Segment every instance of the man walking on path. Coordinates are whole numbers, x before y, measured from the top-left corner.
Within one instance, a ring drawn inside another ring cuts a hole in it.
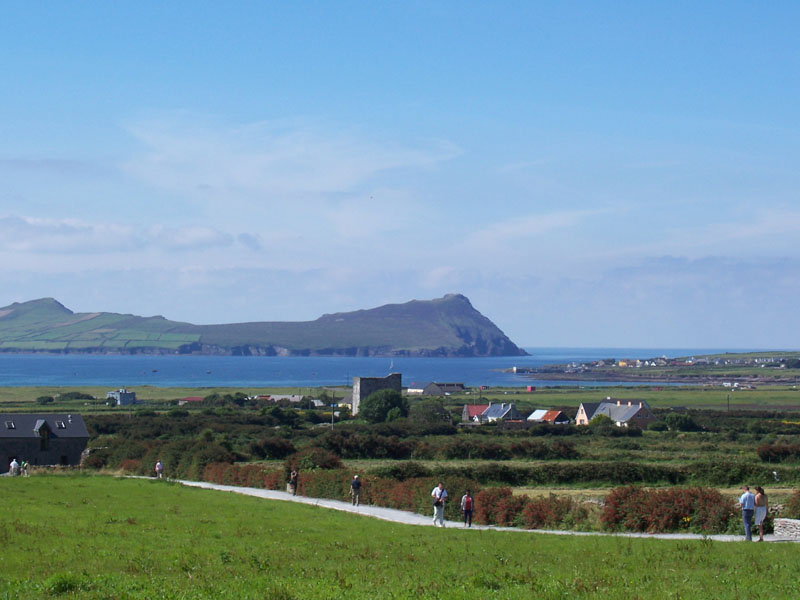
[[[18,462],[16,458],[12,458],[12,460],[9,466],[9,471],[12,476],[18,476],[19,474],[20,467]]]
[[[154,467],[156,478],[161,479],[163,475],[163,463],[158,459]]]
[[[437,486],[432,491],[431,495],[433,499],[434,514],[433,515],[433,524],[437,526],[437,519],[439,522],[439,527],[445,527],[444,522],[444,508],[448,495],[442,482],[439,482]]]
[[[745,533],[745,541],[752,541],[751,526],[755,505],[755,496],[749,491],[749,486],[745,485],[743,488],[744,492],[739,499],[739,504],[741,507]]]
[[[360,494],[361,482],[358,475],[355,474],[350,486],[350,494],[352,499],[352,503],[355,507],[359,505],[359,498]]]

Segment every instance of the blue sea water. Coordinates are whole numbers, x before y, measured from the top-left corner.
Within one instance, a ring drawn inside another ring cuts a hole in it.
[[[108,386],[112,388],[148,385],[160,387],[303,387],[351,385],[353,376],[384,376],[392,372],[402,373],[403,386],[432,382],[462,382],[469,386],[487,386],[610,385],[599,382],[532,381],[520,375],[502,371],[514,367],[529,367],[612,358],[650,358],[659,356],[680,357],[725,352],[719,349],[559,348],[525,348],[531,355],[519,357],[459,358],[298,357],[163,356],[0,354],[0,386]]]

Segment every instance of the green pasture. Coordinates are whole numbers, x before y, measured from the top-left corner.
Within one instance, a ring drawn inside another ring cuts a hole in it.
[[[29,412],[62,412],[71,411],[84,413],[107,412],[130,412],[145,408],[160,410],[169,410],[177,400],[187,397],[204,397],[216,392],[220,395],[242,393],[249,395],[278,394],[299,394],[311,396],[319,395],[323,388],[289,388],[267,387],[250,388],[198,387],[179,387],[133,386],[126,388],[136,393],[139,405],[109,408],[105,405],[107,392],[125,386],[123,381],[119,386],[42,386],[0,387],[0,412],[24,411]],[[59,401],[58,395],[69,392],[83,392],[93,396],[95,400],[79,400]],[[36,398],[41,396],[52,396],[56,402],[42,406],[36,403]],[[199,407],[185,406],[186,409],[199,410]],[[337,396],[342,397],[344,392],[338,391]]]
[[[601,402],[608,397],[625,400],[643,399],[653,408],[666,408],[680,406],[690,408],[726,408],[730,405],[731,410],[743,408],[768,408],[772,407],[791,408],[800,411],[800,390],[793,386],[785,385],[762,386],[753,390],[735,390],[718,386],[679,386],[653,385],[646,386],[558,387],[539,387],[536,391],[528,392],[523,388],[512,388],[492,389],[449,396],[445,403],[449,405],[478,404],[492,402],[512,402],[520,409],[579,407],[582,402]]]
[[[714,386],[655,386],[625,387],[561,387],[541,388],[529,393],[523,388],[495,388],[450,396],[444,398],[445,406],[459,414],[462,405],[495,402],[513,402],[522,412],[542,408],[577,409],[582,402],[601,402],[607,397],[624,400],[644,400],[653,408],[684,407],[698,409],[775,409],[800,411],[800,391],[792,386],[766,386],[753,390],[736,390]],[[11,410],[36,411],[35,399],[40,396],[54,396],[57,402],[46,406],[48,412],[73,410],[86,412],[105,411],[105,394],[114,387],[86,386],[30,386],[26,387],[0,387],[0,410],[7,412]],[[268,394],[299,394],[315,397],[328,388],[314,387],[260,387],[246,388],[224,387],[162,387],[147,385],[129,387],[143,404],[139,408],[168,408],[168,404],[188,396],[206,396],[212,393],[223,395],[241,392],[249,395]],[[58,403],[58,394],[71,391],[81,391],[94,396],[96,401],[78,400]],[[349,392],[349,388],[338,388],[337,394],[340,398]],[[423,397],[409,396],[410,403],[421,401]],[[127,407],[112,410],[131,410]],[[126,386],[124,381],[118,387]]]
[[[172,599],[217,598],[251,599],[420,598],[460,599],[491,598],[626,598],[788,598],[800,595],[800,557],[794,544],[757,544],[639,539],[606,536],[580,537],[406,526],[313,507],[183,487],[162,481],[126,480],[95,476],[38,476],[0,479],[4,510],[0,533],[4,559],[0,563],[0,598]]]

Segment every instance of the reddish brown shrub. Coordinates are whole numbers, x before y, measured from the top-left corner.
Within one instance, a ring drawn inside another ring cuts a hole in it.
[[[674,488],[658,490],[647,490],[633,486],[628,486],[614,489],[607,497],[601,520],[607,528],[637,531],[662,532],[688,530],[709,533],[726,531],[728,522],[734,515],[733,503],[724,497],[717,490],[709,488]]]
[[[511,489],[507,487],[491,487],[474,494],[475,498],[475,505],[474,519],[477,523],[486,524],[497,524],[497,519],[496,511],[500,501],[512,495]]]

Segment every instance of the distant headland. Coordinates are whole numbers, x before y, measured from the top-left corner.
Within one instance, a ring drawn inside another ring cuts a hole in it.
[[[437,299],[392,304],[370,309],[324,315],[314,321],[298,322],[257,322],[211,325],[200,325],[168,320],[161,316],[146,317],[106,312],[74,313],[52,297],[12,304],[0,309],[0,352],[26,352],[104,354],[174,354],[292,356],[388,356],[453,357],[519,356],[528,354],[515,344],[491,321],[474,308],[466,297],[460,294],[449,294]]]

